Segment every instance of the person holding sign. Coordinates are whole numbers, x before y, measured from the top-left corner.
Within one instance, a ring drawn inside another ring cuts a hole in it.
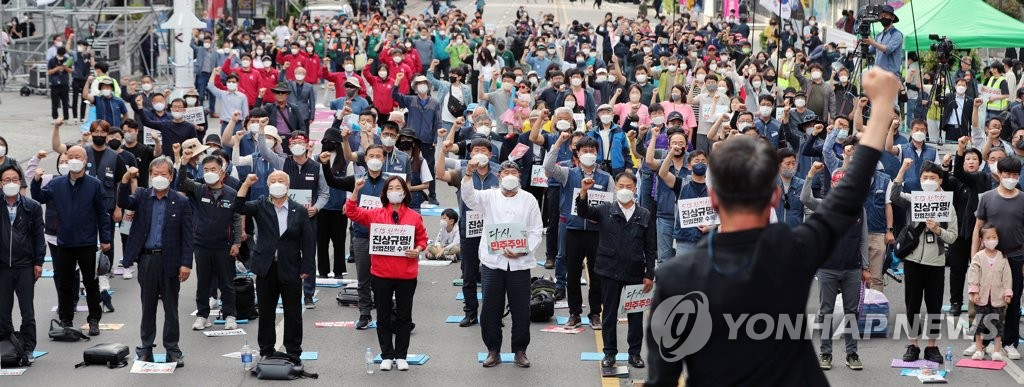
[[[260,355],[265,358],[275,353],[276,333],[276,314],[272,313],[281,299],[284,318],[283,343],[286,352],[298,358],[302,352],[302,316],[300,300],[303,279],[315,275],[315,234],[308,216],[302,205],[291,199],[288,194],[290,181],[288,174],[282,171],[273,171],[267,178],[269,196],[260,196],[252,200],[247,200],[250,188],[259,180],[256,174],[249,174],[238,191],[232,207],[235,212],[249,217],[256,226],[255,244],[250,262],[250,269],[256,276],[258,307],[260,311],[258,337]]]
[[[658,253],[655,217],[645,208],[635,205],[637,177],[628,173],[619,173],[615,180],[615,190],[616,203],[604,203],[594,206],[590,205],[587,194],[596,182],[591,178],[583,179],[579,195],[575,199],[578,213],[581,217],[599,223],[599,247],[594,271],[601,277],[604,316],[601,324],[605,355],[601,363],[602,367],[614,367],[617,353],[617,333],[618,315],[614,311],[620,310],[620,299],[625,286],[642,284],[642,293],[649,293],[653,287],[655,260]],[[628,332],[627,337],[629,358],[627,363],[636,368],[645,368],[645,363],[640,353],[643,339],[643,311],[629,312],[627,307]]]
[[[195,125],[185,120],[185,104],[184,100],[179,98],[175,99],[171,102],[171,121],[163,121],[158,119],[147,109],[143,109],[143,100],[142,96],[137,96],[132,107],[135,108],[136,116],[141,124],[145,127],[151,128],[161,133],[163,146],[162,150],[162,154],[167,155],[173,154],[172,145],[182,143],[187,140],[194,138],[198,139],[198,133]]]
[[[419,253],[425,250],[428,237],[420,214],[409,208],[410,192],[404,178],[392,175],[384,181],[385,190],[380,193],[380,202],[388,202],[387,206],[369,209],[362,209],[357,195],[351,196],[345,205],[345,211],[352,222],[370,230],[369,252],[371,261],[370,270],[374,300],[378,312],[377,335],[381,351],[381,371],[389,371],[394,366],[401,371],[407,371],[409,366],[406,360],[412,326],[412,305],[417,283]],[[368,181],[362,178],[355,180],[354,190],[360,193]],[[390,316],[392,309],[396,314],[395,319]]]
[[[286,139],[289,143],[289,150],[292,156],[287,158],[272,151],[267,145],[265,137],[259,137],[257,143],[259,154],[263,156],[274,170],[282,170],[288,174],[291,182],[290,192],[292,199],[304,207],[312,223],[314,233],[317,233],[317,214],[328,202],[330,195],[329,188],[322,173],[316,162],[310,160],[309,153],[313,150],[306,132],[295,131]],[[311,276],[303,281],[303,291],[305,308],[310,309],[316,308],[312,298],[315,290],[315,278]]]
[[[511,350],[515,354],[514,362],[517,367],[527,368],[531,364],[525,353],[530,342],[530,269],[536,266],[536,260],[532,252],[540,245],[543,227],[539,205],[531,194],[520,189],[520,172],[516,163],[512,161],[505,161],[500,168],[499,175],[501,179],[500,188],[479,190],[475,176],[465,174],[461,186],[461,197],[466,207],[482,214],[484,227],[489,243],[479,245],[480,269],[483,287],[483,310],[481,314],[481,335],[488,352],[482,367],[493,367],[501,362],[499,354],[502,346],[502,332],[501,321],[505,306],[506,297],[512,320]],[[471,159],[467,168],[479,170],[481,164],[488,161],[481,159]],[[501,241],[515,241],[514,246],[502,245]],[[514,229],[521,230],[518,234],[510,231]],[[581,274],[577,270],[576,279]],[[525,238],[525,247],[521,242]]]
[[[556,164],[557,152],[550,152],[545,156],[544,163],[545,172],[547,176],[561,183],[560,216],[566,219],[565,243],[564,247],[567,265],[567,293],[570,315],[565,327],[575,328],[581,325],[582,297],[580,288],[584,259],[586,259],[589,278],[588,295],[591,313],[588,315],[591,327],[596,330],[601,328],[599,318],[602,308],[600,279],[594,271],[598,242],[598,227],[592,222],[578,216],[575,199],[579,194],[582,180],[586,178],[595,179],[594,190],[588,190],[589,200],[595,204],[612,201],[611,186],[611,174],[597,168],[596,162],[599,145],[595,138],[585,137],[576,142],[575,150],[579,160],[579,166],[570,168]],[[572,136],[570,132],[562,132],[551,148],[557,149]]]
[[[681,253],[695,249],[698,241],[711,231],[714,222],[706,222],[713,212],[708,203],[699,200],[708,197],[707,179],[706,175],[708,170],[707,156],[705,152],[696,150],[687,154],[688,175],[677,175],[670,172],[669,166],[671,158],[665,158],[659,170],[659,179],[677,198],[678,221],[674,222],[672,236],[675,241],[674,246],[670,243],[670,257],[674,257]],[[673,155],[683,155],[683,148],[676,144],[672,151]],[[686,203],[698,204],[705,203],[698,206],[690,206]],[[675,134],[671,137],[678,139],[680,134]]]
[[[384,163],[385,155],[384,148],[380,145],[372,144],[362,153],[366,172],[357,176],[353,175],[337,178],[330,172],[328,164],[331,158],[330,152],[322,152],[319,156],[323,176],[327,185],[332,188],[351,192],[349,199],[356,201],[360,208],[369,210],[383,207],[383,202],[380,198],[385,186],[385,176],[382,170]],[[353,221],[352,228],[352,254],[355,262],[358,282],[358,304],[360,316],[356,324],[356,329],[366,329],[373,318],[370,313],[373,303],[371,292],[371,258],[369,252],[369,242],[370,232],[369,228]],[[347,143],[351,133],[348,129],[344,129],[342,143]],[[357,179],[363,180],[364,184],[356,188]],[[351,216],[346,210],[346,215]]]
[[[936,344],[936,338],[939,333],[939,323],[945,284],[945,249],[956,240],[958,233],[956,214],[950,202],[943,202],[950,219],[941,223],[930,218],[923,222],[917,221],[910,222],[905,226],[918,236],[918,244],[909,255],[905,257],[905,301],[907,306],[908,320],[913,324],[920,310],[922,299],[925,304],[927,312],[924,322],[929,328],[928,337],[928,345],[924,350],[924,359],[938,363],[943,363],[943,356]],[[902,192],[905,174],[915,163],[916,159],[906,158],[899,172],[893,181],[891,199],[894,205],[905,208],[910,215],[907,219],[912,219],[913,213],[918,211],[919,203],[911,202],[912,195],[921,193],[916,191],[912,193]],[[920,170],[919,185],[925,194],[941,192],[942,177],[944,172],[939,165],[925,160]],[[903,357],[904,361],[914,361],[919,359],[920,351],[917,338],[920,333],[920,325],[914,324],[913,331],[909,332],[911,343]]]

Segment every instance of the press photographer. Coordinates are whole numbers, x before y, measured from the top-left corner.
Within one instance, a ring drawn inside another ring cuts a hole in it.
[[[873,38],[862,37],[859,43],[868,45],[870,54],[874,55],[874,65],[900,76],[903,58],[903,47],[904,35],[893,25],[899,22],[899,18],[895,15],[893,6],[888,5],[868,6],[862,10],[861,23],[861,29],[866,28],[863,23],[871,23],[877,20],[883,26],[883,30]]]

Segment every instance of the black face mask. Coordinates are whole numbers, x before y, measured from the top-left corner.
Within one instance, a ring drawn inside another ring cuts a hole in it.
[[[1024,138],[1020,138],[1014,145],[1015,147],[1020,150],[1024,150]]]
[[[884,27],[888,27],[892,25],[893,23],[893,19],[887,18],[882,18],[881,17],[880,22],[883,26]]]
[[[115,150],[120,149],[123,143],[119,140],[109,140],[111,141],[107,142],[107,146]]]
[[[93,135],[92,137],[92,141],[94,145],[98,146],[102,146],[106,145],[106,136],[97,136]]]
[[[396,144],[396,146],[399,150],[406,151],[410,150],[413,146],[413,142],[408,141],[404,141]]]

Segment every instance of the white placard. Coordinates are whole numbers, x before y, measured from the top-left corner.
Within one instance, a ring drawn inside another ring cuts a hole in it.
[[[204,331],[203,334],[207,337],[214,337],[233,336],[246,335],[246,332],[242,329],[237,329],[233,330],[222,330]]]
[[[513,253],[523,254],[529,252],[527,235],[523,223],[502,223],[500,224],[491,224],[485,226],[485,233],[487,236],[487,243],[488,251],[492,254],[501,254],[507,248]]]
[[[650,309],[654,297],[653,287],[651,292],[644,293],[642,284],[630,285],[624,286],[621,292],[618,315],[622,315],[632,313],[644,312]]]
[[[953,192],[936,192],[914,191],[911,193],[912,215],[912,221],[919,222],[925,221],[930,219],[939,222],[947,222],[951,220],[952,204]]]
[[[312,189],[289,189],[288,194],[289,198],[297,202],[302,205],[307,205],[312,204]]]
[[[149,145],[155,145],[154,136],[158,138],[162,138],[161,134],[158,130],[144,126],[143,129],[144,144]]]
[[[1003,95],[1000,89],[986,86],[979,85],[979,97],[986,101],[991,101],[995,98]]]
[[[376,255],[405,257],[405,251],[415,248],[415,227],[411,225],[403,225],[372,223],[370,229],[370,238],[369,255]]]
[[[702,197],[703,198],[685,199],[679,200],[677,204],[679,215],[680,228],[688,228],[702,225],[707,226],[717,225],[719,221],[717,213],[711,206],[710,198]]]
[[[23,369],[0,369],[0,376],[22,376],[26,370],[27,369],[21,368]]]
[[[467,210],[465,214],[466,222],[466,238],[476,238],[482,236],[484,228],[483,223],[484,217],[482,213],[475,211]]]
[[[531,186],[538,187],[548,187],[548,179],[544,170],[543,166],[539,165],[533,165],[531,169]]]
[[[132,225],[134,217],[134,211],[127,210],[123,210],[123,214],[122,219],[119,226],[119,232],[125,235],[129,235]]]
[[[730,113],[730,105],[722,105],[714,104],[716,105],[701,106],[701,112],[703,121],[710,123],[713,123],[720,117],[724,114]]]
[[[363,209],[376,209],[384,207],[381,200],[379,197],[363,194],[359,198],[359,207]]]
[[[206,125],[206,117],[205,112],[203,107],[199,106],[200,107],[189,107],[185,109],[184,116],[184,120],[195,125]]]
[[[159,363],[138,361],[134,361],[130,373],[137,374],[170,374],[174,372],[177,367],[177,363]]]
[[[614,195],[612,192],[608,192],[595,190],[595,186],[588,190],[587,194],[589,205],[592,207],[599,205],[606,202],[610,202],[614,199]],[[581,190],[580,188],[574,188],[573,191],[571,210],[571,215],[577,215],[576,198],[578,197]]]

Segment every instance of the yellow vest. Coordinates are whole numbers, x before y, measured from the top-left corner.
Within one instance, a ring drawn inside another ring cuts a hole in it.
[[[986,106],[988,110],[1003,110],[1007,109],[1008,105],[1008,99],[1004,99],[1002,100],[989,102]],[[990,77],[986,85],[986,86],[997,90],[1000,90],[999,86],[1001,82],[1005,82],[1005,76],[1000,76],[998,77]]]

